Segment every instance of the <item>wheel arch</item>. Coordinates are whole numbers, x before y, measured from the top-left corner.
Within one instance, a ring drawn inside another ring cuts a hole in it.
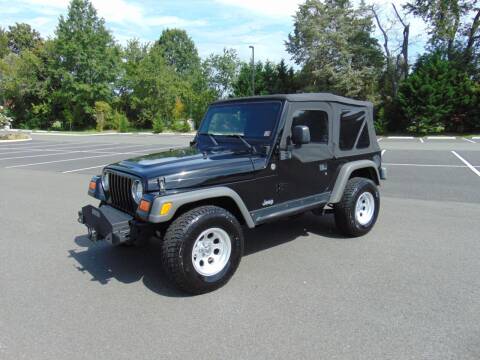
[[[369,160],[359,160],[351,162],[345,164],[341,167],[337,177],[335,183],[334,187],[331,193],[329,203],[338,203],[342,198],[348,180],[354,177],[361,177],[371,179],[376,185],[380,185],[380,178],[377,166],[373,161]]]
[[[220,207],[232,213],[242,225],[247,224],[245,219],[237,203],[231,197],[227,196],[222,196],[218,197],[213,197],[187,203],[184,204],[177,209],[173,217],[177,217],[186,212],[194,208],[202,206],[211,205]]]
[[[197,190],[176,194],[157,197],[149,217],[149,221],[156,223],[163,223],[171,220],[180,214],[193,208],[198,206],[209,205],[215,205],[224,208],[232,213],[238,219],[240,223],[245,224],[250,228],[256,227],[254,222],[246,206],[240,196],[233,190],[227,187],[222,186]],[[168,202],[172,203],[172,210],[166,215],[157,215],[163,204]]]

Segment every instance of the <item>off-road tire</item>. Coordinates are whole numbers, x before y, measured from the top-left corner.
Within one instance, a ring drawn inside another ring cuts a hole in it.
[[[241,226],[235,216],[223,208],[215,206],[201,206],[184,213],[172,222],[166,231],[162,245],[162,264],[165,273],[172,283],[185,292],[196,295],[216,290],[228,282],[238,267],[244,250],[244,239]],[[226,265],[219,273],[212,276],[203,276],[195,270],[192,259],[193,246],[198,236],[204,231],[213,227],[222,229],[229,235],[231,243],[231,252],[230,257]]]
[[[336,225],[339,231],[346,235],[346,236],[355,237],[361,236],[369,232],[375,224],[378,217],[380,206],[380,195],[377,186],[371,179],[356,177],[348,180],[341,201],[334,205],[334,213]],[[374,202],[374,211],[372,219],[368,223],[363,225],[358,222],[355,215],[357,201],[361,195],[366,192],[370,192],[373,196]]]

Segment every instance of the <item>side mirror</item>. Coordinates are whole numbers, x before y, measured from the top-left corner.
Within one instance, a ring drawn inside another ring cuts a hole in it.
[[[295,145],[299,145],[306,144],[310,143],[310,132],[308,126],[300,125],[298,125],[293,128],[292,135],[292,140]]]

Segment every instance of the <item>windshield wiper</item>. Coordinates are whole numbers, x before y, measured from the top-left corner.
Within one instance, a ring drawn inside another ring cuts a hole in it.
[[[239,134],[226,134],[228,135],[223,135],[229,137],[234,137],[240,139],[244,145],[248,148],[250,152],[255,153],[256,153],[256,151],[255,147],[250,144],[247,140],[245,140],[244,136],[243,136]]]
[[[209,133],[203,132],[197,134],[200,135],[208,136],[211,141],[214,145],[215,146],[219,146],[218,142],[215,139],[214,135]]]

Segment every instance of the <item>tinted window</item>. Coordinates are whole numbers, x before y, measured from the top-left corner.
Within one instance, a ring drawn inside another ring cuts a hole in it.
[[[304,125],[309,127],[311,140],[312,143],[318,143],[327,144],[329,139],[328,124],[328,115],[326,112],[318,110],[304,110],[295,112],[292,124],[292,128],[299,125]]]
[[[340,124],[340,133],[339,146],[341,150],[348,150],[352,149],[359,134],[362,125],[365,120],[365,111],[343,111],[341,115]]]
[[[256,103],[252,102],[250,103],[219,105],[214,105],[210,107],[203,122],[202,123],[199,130],[200,133],[208,133],[216,135],[229,135],[236,134],[244,136],[248,138],[269,139],[272,135],[281,109],[281,102],[260,102]]]
[[[357,148],[362,149],[360,148],[365,148],[369,147],[370,143],[369,136],[368,127],[366,123],[363,129],[357,145]]]

